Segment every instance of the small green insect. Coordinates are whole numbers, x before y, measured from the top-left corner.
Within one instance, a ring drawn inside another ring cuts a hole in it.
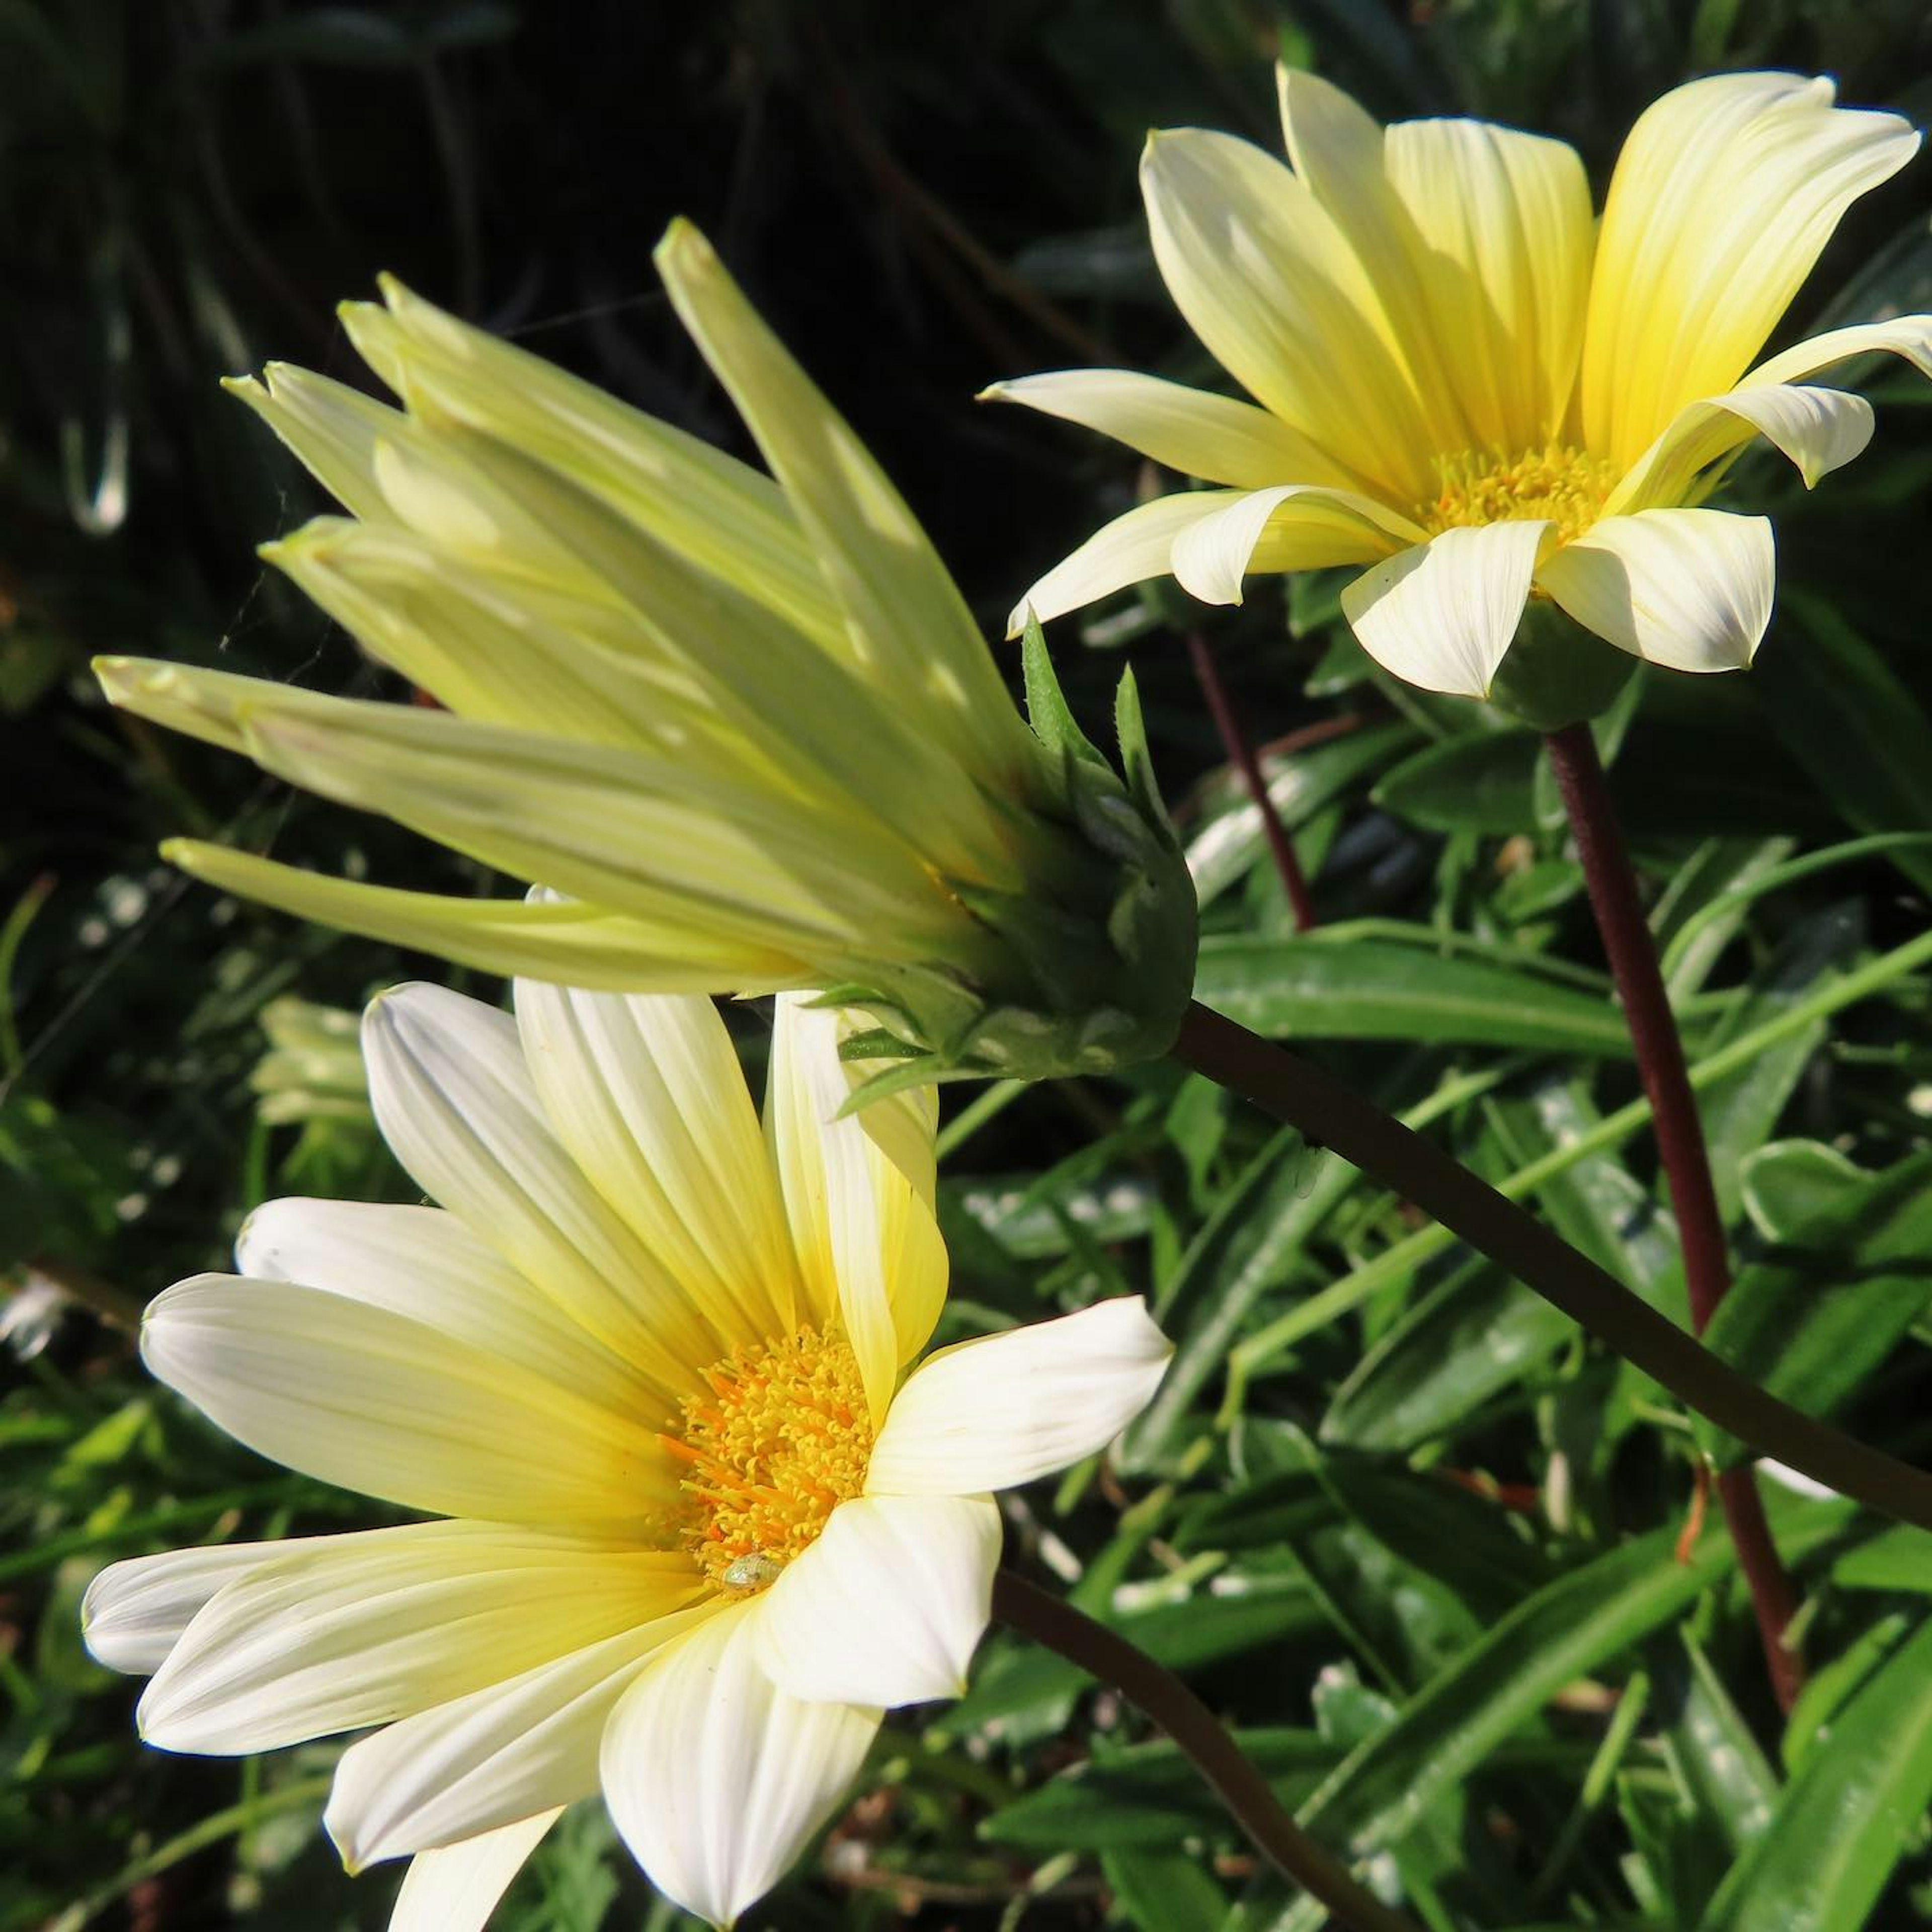
[[[722,1580],[728,1588],[748,1590],[764,1587],[775,1580],[784,1567],[780,1560],[763,1552],[754,1552],[736,1558],[724,1570]]]

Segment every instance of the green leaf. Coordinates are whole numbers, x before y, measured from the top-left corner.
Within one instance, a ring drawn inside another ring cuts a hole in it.
[[[1785,634],[1763,652],[1752,680],[1780,738],[1846,821],[1858,831],[1874,833],[1932,831],[1932,721],[1878,651],[1853,631],[1827,600],[1794,587],[1784,591]],[[1932,890],[1932,854],[1908,846],[1892,850],[1892,863],[1920,887]]]
[[[1864,1924],[1908,1844],[1918,1832],[1932,1791],[1932,1622],[1927,1622],[1899,1648],[1834,1717],[1829,1738],[1808,1757],[1778,1806],[1771,1829],[1739,1856],[1702,1921],[1701,1932],[1838,1932]]]
[[[1352,1754],[1304,1810],[1303,1822],[1359,1856],[1398,1841],[1442,1794],[1486,1760],[1502,1741],[1534,1719],[1555,1694],[1677,1617],[1736,1561],[1728,1538],[1704,1537],[1687,1563],[1674,1561],[1675,1528],[1653,1532],[1570,1569],[1502,1620],[1403,1706],[1394,1723]],[[1775,1509],[1774,1526],[1786,1562],[1795,1562],[1843,1527],[1853,1514],[1850,1504],[1806,1502]]]
[[[1371,796],[1380,808],[1424,829],[1444,832],[1472,831],[1504,836],[1528,831],[1534,824],[1533,786],[1540,742],[1533,732],[1474,731],[1424,748],[1386,774]]]
[[[1197,1858],[1183,1853],[1113,1848],[1101,1853],[1102,1870],[1118,1906],[1142,1932],[1221,1932],[1229,1908],[1226,1895]]]
[[[1744,1156],[1740,1174],[1744,1208],[1754,1227],[1766,1240],[1776,1243],[1788,1240],[1808,1217],[1824,1210],[1850,1186],[1870,1180],[1869,1174],[1837,1149],[1820,1142],[1798,1138],[1769,1143]]]
[[[1912,1525],[1898,1523],[1850,1550],[1833,1564],[1831,1573],[1834,1583],[1846,1588],[1932,1594],[1932,1534]]]
[[[1488,959],[1430,956],[1414,946],[1354,938],[1340,944],[1310,935],[1289,938],[1209,938],[1202,943],[1195,990],[1197,1000],[1264,1036],[1308,1039],[1385,1039],[1420,1043],[1495,1046],[1614,1058],[1629,1056],[1630,1040],[1618,1014],[1598,998]]]
[[[1740,1371],[1795,1406],[1820,1417],[1835,1414],[1880,1366],[1932,1297],[1932,1152],[1899,1162],[1879,1175],[1842,1187],[1826,1206],[1804,1219],[1775,1252],[1739,1274],[1706,1333],[1708,1346]],[[1714,1430],[1707,1432],[1714,1458],[1724,1467],[1742,1460],[1743,1445]]]

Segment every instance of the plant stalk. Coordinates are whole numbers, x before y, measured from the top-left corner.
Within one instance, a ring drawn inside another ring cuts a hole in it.
[[[1679,1034],[1593,735],[1588,724],[1576,723],[1548,734],[1544,742],[1572,830],[1598,929],[1630,1030],[1642,1083],[1652,1103],[1654,1138],[1678,1225],[1693,1330],[1701,1336],[1730,1286],[1730,1262],[1708,1152]],[[1718,1498],[1749,1588],[1772,1684],[1780,1707],[1788,1713],[1804,1679],[1802,1660],[1785,1639],[1798,1605],[1797,1592],[1774,1548],[1754,1472],[1748,1466],[1724,1472],[1717,1480]]]
[[[1250,1100],[1385,1185],[1510,1273],[1718,1427],[1828,1487],[1898,1519],[1932,1530],[1932,1477],[1787,1405],[1736,1371],[1478,1175],[1327,1072],[1196,1003],[1188,1009],[1172,1052],[1180,1061]]]
[[[1340,1862],[1307,1835],[1276,1799],[1268,1782],[1222,1724],[1182,1680],[1119,1634],[1011,1571],[1003,1568],[995,1574],[992,1606],[994,1617],[1119,1690],[1162,1728],[1202,1775],[1260,1852],[1279,1870],[1327,1908],[1334,1923],[1352,1932],[1416,1932],[1412,1922],[1366,1892]]]
[[[1257,755],[1246,736],[1206,635],[1198,630],[1188,632],[1186,641],[1194,671],[1228,757],[1240,773],[1259,814],[1264,836],[1286,891],[1297,932],[1306,932],[1318,924],[1312,894],[1288,832],[1274,802]]]

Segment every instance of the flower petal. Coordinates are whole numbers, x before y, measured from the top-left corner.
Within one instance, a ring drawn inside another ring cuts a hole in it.
[[[324,1823],[352,1871],[380,1861],[452,1844],[592,1795],[598,1788],[598,1742],[612,1709],[656,1652],[716,1613],[708,1606],[675,1614],[396,1723],[351,1745],[339,1760]]]
[[[952,746],[965,766],[994,786],[1031,768],[1027,736],[966,603],[910,508],[857,438],[755,313],[698,230],[680,219],[668,229],[654,256],[679,316],[736,404],[800,519],[848,622],[848,660],[866,681],[892,696],[895,707],[933,741]]]
[[[1762,434],[1797,465],[1808,488],[1862,452],[1872,431],[1873,410],[1864,398],[1842,390],[1809,386],[1801,380],[1847,359],[1880,351],[1898,355],[1932,380],[1932,316],[1913,316],[1826,332],[1775,356],[1752,371],[1737,389],[1687,404],[1614,490],[1604,508],[1609,515],[1683,504],[1708,487],[1702,472],[1757,434]]]
[[[620,1832],[656,1888],[684,1909],[718,1926],[728,1926],[781,1879],[844,1796],[877,1732],[880,1713],[838,1702],[804,1702],[775,1686],[760,1669],[755,1628],[759,1606],[755,1600],[717,1616],[657,1659],[630,1687],[611,1715],[602,1743],[602,1777],[607,1803]]]
[[[1426,540],[1423,530],[1366,498],[1350,493],[1291,484],[1251,492],[1213,514],[1191,524],[1173,542],[1172,569],[1180,586],[1202,602],[1218,604],[1240,604],[1246,574],[1264,572],[1285,572],[1373,561],[1408,544]]]
[[[1568,144],[1466,118],[1406,121],[1387,128],[1383,153],[1388,179],[1410,218],[1430,325],[1471,433],[1470,447],[1513,452],[1540,448],[1561,433],[1576,379],[1588,302],[1594,229],[1589,184],[1580,157]]]
[[[170,839],[160,848],[164,859],[207,884],[338,930],[355,932],[504,976],[539,976],[598,990],[687,990],[728,985],[743,993],[769,992],[809,983],[820,976],[796,954],[774,946],[760,950],[696,919],[642,920],[580,901],[550,897],[514,901],[435,895],[335,878],[198,840]]]
[[[515,987],[516,1016],[530,1077],[551,1127],[577,1166],[728,1346],[719,1352],[790,1332],[797,1322],[796,1270],[784,1216],[754,1107],[729,1035],[711,1001],[704,998],[601,994],[524,980]]]
[[[532,1851],[562,1813],[560,1806],[444,1847],[418,1855],[412,1859],[397,1898],[387,1932],[480,1932]]]
[[[1325,471],[1333,466],[1307,438],[1255,405],[1151,376],[1121,370],[1094,369],[1053,372],[995,383],[982,392],[980,400],[1016,403],[1096,430],[1184,475],[1243,489],[1254,489]]]
[[[713,573],[732,579],[793,621],[828,639],[840,635],[843,622],[791,508],[773,480],[700,440],[636,410],[538,357],[466,324],[386,276],[379,279],[386,308],[363,302],[344,304],[341,320],[358,352],[419,416],[463,424],[542,462],[602,498],[638,526]],[[742,568],[748,555],[759,560],[756,571]]]
[[[1150,1400],[1173,1350],[1138,1297],[1110,1298],[1075,1314],[952,1346],[922,1361],[897,1394],[874,1448],[866,1489],[872,1496],[970,1496],[1006,1488],[1059,1470],[1105,1447]]]
[[[1917,149],[1919,136],[1898,116],[1835,109],[1832,82],[1779,73],[1713,76],[1674,89],[1648,109],[1632,130],[1616,164],[1600,231],[1579,394],[1584,445],[1628,470],[1688,403],[1722,394],[1736,383],[1780,318],[1851,203],[1902,167]]]
[[[1156,259],[1175,303],[1204,345],[1262,404],[1325,456],[1324,465],[1290,480],[1380,495],[1395,505],[1420,501],[1430,484],[1423,408],[1381,299],[1346,241],[1304,182],[1254,145],[1226,135],[1185,128],[1150,135],[1141,172]]]
[[[172,1751],[238,1756],[392,1721],[496,1684],[692,1605],[704,1586],[686,1556],[472,1522],[412,1524],[356,1538],[316,1539],[252,1569],[221,1589],[191,1622],[142,1697],[138,1719],[146,1742]]]
[[[729,1351],[730,1340],[704,1320],[665,1270],[586,1180],[545,1118],[526,1063],[516,1024],[508,1015],[446,988],[419,982],[394,988],[370,1004],[362,1033],[372,1106],[386,1140],[417,1183],[572,1319],[673,1399],[688,1391],[694,1375]]]
[[[1448,529],[1422,544],[1379,563],[1342,590],[1341,603],[1352,628],[1368,653],[1390,673],[1423,689],[1484,698],[1516,631],[1529,594],[1538,554],[1554,526],[1539,519]]]
[[[841,1117],[861,1069],[839,1058],[838,1040],[850,1024],[836,1011],[808,1005],[804,995],[786,995],[778,1002],[765,1120],[808,1300],[820,1323],[836,1312],[859,1362],[875,1426],[884,1416],[900,1366],[921,1347],[944,1300],[946,1258],[920,1179],[905,1172],[921,1136],[929,1148],[934,1112],[931,1096],[915,1092],[884,1100],[890,1126],[868,1129],[868,1110]]]
[[[160,1666],[193,1618],[220,1589],[263,1563],[287,1556],[292,1545],[287,1540],[182,1549],[116,1562],[98,1573],[88,1586],[81,1609],[82,1636],[91,1654],[105,1667],[131,1674],[149,1674]]]
[[[236,1239],[236,1265],[245,1276],[320,1288],[403,1316],[516,1363],[621,1414],[650,1401],[653,1386],[573,1321],[453,1214],[435,1208],[290,1197],[266,1203],[249,1215]]]
[[[646,1411],[635,1417],[607,1409],[508,1359],[388,1310],[314,1288],[208,1274],[174,1285],[151,1304],[142,1327],[142,1356],[152,1373],[190,1400],[238,1442],[290,1468],[412,1509],[512,1522],[639,1526],[674,1503],[677,1480]]]
[[[1212,490],[1179,492],[1145,502],[1107,523],[1030,586],[1008,617],[1007,636],[1016,638],[1024,632],[1030,611],[1042,624],[1130,586],[1172,574],[1175,540],[1191,526],[1245,500],[1242,492]]]
[[[1678,508],[1604,518],[1546,560],[1538,573],[1539,584],[1579,623],[1634,656],[1682,670],[1705,672],[1747,668],[1769,621],[1775,585],[1774,542],[1768,520],[1700,508]]]
[[[803,1699],[893,1707],[962,1694],[970,1660],[989,1618],[992,1587],[1003,1540],[998,1509],[987,1497],[864,1496],[839,1505],[817,1540],[786,1568],[758,1605],[758,1655],[765,1672],[790,1694]]]

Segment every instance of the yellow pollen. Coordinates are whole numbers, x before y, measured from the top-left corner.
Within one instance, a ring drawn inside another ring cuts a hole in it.
[[[687,1469],[682,1538],[714,1586],[736,1596],[764,1589],[819,1535],[834,1508],[862,1492],[874,1438],[859,1365],[849,1344],[837,1334],[821,1334],[808,1326],[775,1342],[741,1348],[706,1370],[700,1389],[683,1400],[677,1423],[661,1439]]]
[[[1471,451],[1433,459],[1441,488],[1435,498],[1418,506],[1418,519],[1432,536],[1451,528],[1483,526],[1509,520],[1548,520],[1556,524],[1558,541],[1566,542],[1580,535],[1597,520],[1617,475],[1613,464],[1553,441],[1543,448],[1508,455],[1494,451]]]

